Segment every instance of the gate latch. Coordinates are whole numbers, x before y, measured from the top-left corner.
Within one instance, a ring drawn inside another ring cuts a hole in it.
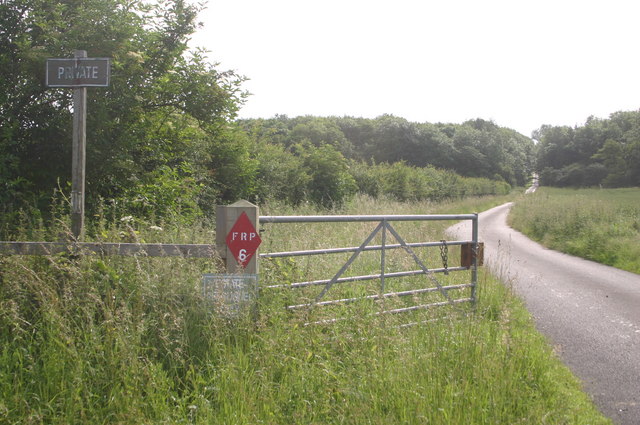
[[[466,243],[461,245],[461,266],[467,268],[471,268],[473,261],[474,256],[477,261],[477,266],[482,266],[484,261],[484,242],[479,242],[478,245],[477,253],[474,254],[473,243]]]

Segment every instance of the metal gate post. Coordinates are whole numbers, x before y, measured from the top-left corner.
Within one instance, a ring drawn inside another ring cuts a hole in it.
[[[380,279],[381,281],[381,285],[380,294],[384,294],[385,290],[385,281],[386,259],[386,242],[387,222],[386,220],[382,220],[383,225],[381,239],[382,246],[381,253],[381,275]]]
[[[478,227],[479,226],[478,219],[478,214],[474,212],[474,217],[472,220],[472,247],[473,253],[472,257],[471,272],[472,287],[471,292],[471,301],[474,306],[476,302],[477,282],[478,278],[477,274],[478,262],[479,242]]]

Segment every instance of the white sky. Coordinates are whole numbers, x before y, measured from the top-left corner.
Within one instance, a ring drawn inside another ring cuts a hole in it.
[[[243,87],[253,94],[239,113],[242,118],[268,118],[278,114],[327,116],[334,115],[373,118],[386,113],[417,122],[438,122],[457,123],[476,118],[492,120],[501,126],[512,128],[527,136],[542,125],[582,125],[590,114],[603,119],[618,110],[640,110],[640,1],[635,0],[336,0],[208,0],[207,9],[199,16],[204,25],[190,44],[210,49],[210,60],[220,63],[219,70],[232,69],[249,78]]]

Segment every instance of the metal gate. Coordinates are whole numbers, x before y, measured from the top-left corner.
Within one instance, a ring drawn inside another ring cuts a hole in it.
[[[309,309],[313,307],[347,304],[362,300],[368,300],[378,302],[391,299],[411,298],[413,302],[387,309],[382,308],[375,314],[392,314],[422,310],[440,306],[455,305],[461,303],[475,303],[477,283],[477,267],[482,264],[482,245],[478,240],[478,214],[455,214],[453,215],[348,215],[326,216],[261,216],[258,221],[262,224],[309,223],[347,223],[368,222],[377,223],[375,227],[359,246],[353,247],[320,249],[265,253],[259,255],[261,259],[271,259],[351,253],[348,259],[330,278],[280,284],[276,283],[263,286],[264,290],[281,288],[296,289],[315,287],[319,289],[307,296],[308,301],[287,305],[288,310]],[[439,220],[457,221],[472,220],[472,231],[469,240],[418,242],[407,242],[391,223],[408,221],[417,222]],[[345,273],[361,254],[369,251],[379,251],[379,273],[344,277]],[[379,281],[375,293],[344,297],[339,294],[337,298],[328,299],[335,288],[350,282],[371,281]],[[387,271],[388,250],[402,250],[418,266],[418,270]],[[395,289],[388,283],[393,279],[412,277],[423,277],[415,287]],[[424,255],[419,255],[418,250],[430,248],[439,251],[441,263],[436,267],[429,267]],[[460,246],[460,263],[452,266],[449,254],[449,247]],[[466,272],[463,283],[445,283],[451,273]],[[430,299],[426,302],[419,296],[431,293]],[[378,240],[380,244],[372,245],[373,240]],[[393,240],[389,243],[390,236]]]

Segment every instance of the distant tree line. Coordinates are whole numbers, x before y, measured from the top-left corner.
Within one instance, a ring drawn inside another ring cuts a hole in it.
[[[479,119],[459,124],[414,123],[391,115],[384,115],[374,119],[346,117],[278,116],[270,119],[250,119],[237,122],[252,141],[258,165],[256,197],[266,199],[273,198],[286,200],[294,204],[309,199],[323,206],[337,206],[357,191],[375,197],[384,195],[400,200],[439,200],[464,196],[506,193],[513,185],[524,185],[533,169],[534,142],[512,130],[502,128],[491,122]]]
[[[71,174],[72,90],[44,87],[45,59],[71,57],[75,49],[87,50],[88,56],[112,58],[112,75],[110,87],[89,89],[87,112],[87,165],[86,198],[88,215],[100,215],[105,209],[157,219],[173,214],[185,218],[212,213],[214,205],[243,198],[258,202],[275,199],[292,204],[311,202],[328,207],[337,207],[359,192],[374,196],[388,196],[403,200],[442,199],[461,196],[503,193],[513,185],[523,185],[533,169],[533,140],[481,118],[461,124],[414,123],[388,114],[374,119],[343,117],[275,117],[271,119],[236,120],[247,94],[241,89],[245,78],[232,71],[222,71],[206,57],[206,52],[188,47],[188,40],[197,27],[198,6],[186,1],[132,2],[121,0],[88,0],[80,2],[52,2],[45,0],[16,0],[0,4],[0,228],[25,210],[33,220],[51,213],[51,207],[67,209]]]
[[[584,125],[575,127],[561,126],[543,126],[533,134],[539,142],[537,149],[537,164],[542,184],[563,187],[585,187],[602,185],[608,187],[640,186],[640,111],[622,111],[611,114],[607,120],[589,117]]]
[[[348,159],[374,164],[403,162],[414,167],[432,167],[449,170],[466,177],[481,177],[504,181],[512,185],[523,185],[529,179],[533,166],[534,145],[531,139],[509,129],[500,127],[492,122],[479,119],[468,121],[462,124],[438,124],[409,122],[405,119],[389,115],[384,115],[374,119],[346,117],[322,117],[305,116],[294,118],[280,116],[270,119],[244,120],[240,122],[244,130],[253,136],[258,142],[277,144],[288,148],[300,143],[316,146],[331,145]]]

